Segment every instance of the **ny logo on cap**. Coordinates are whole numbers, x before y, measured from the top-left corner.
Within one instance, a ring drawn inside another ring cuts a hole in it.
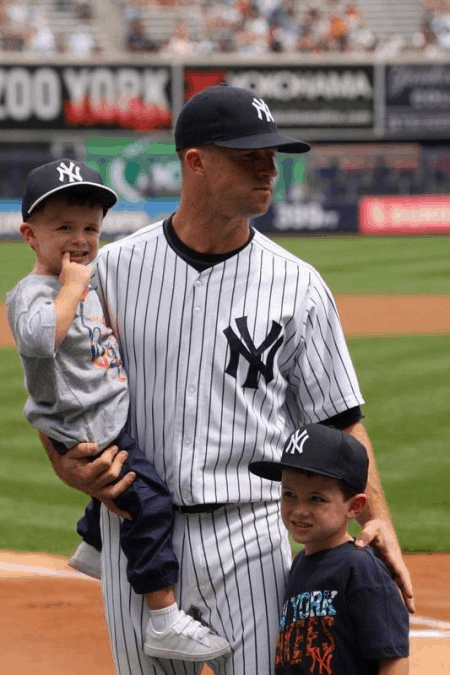
[[[64,176],[66,176],[71,184],[77,181],[82,183],[83,179],[80,173],[80,167],[75,165],[75,163],[71,161],[68,168],[65,163],[61,162],[57,168],[59,175],[59,181],[64,183]]]
[[[303,450],[304,443],[310,438],[306,430],[297,430],[291,437],[290,442],[284,450],[285,454],[302,454]]]
[[[263,112],[267,122],[274,122],[274,119],[267,104],[261,99],[258,99],[255,97],[252,102],[252,104],[258,112],[258,117],[261,121],[263,118]]]

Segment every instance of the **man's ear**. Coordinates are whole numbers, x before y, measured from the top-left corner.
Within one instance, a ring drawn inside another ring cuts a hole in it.
[[[352,520],[357,518],[366,505],[368,501],[367,494],[361,493],[353,497],[350,501],[348,515],[349,519]]]
[[[185,155],[185,160],[186,164],[191,170],[195,172],[202,171],[204,167],[203,164],[203,156],[201,152],[196,148],[190,148]]]

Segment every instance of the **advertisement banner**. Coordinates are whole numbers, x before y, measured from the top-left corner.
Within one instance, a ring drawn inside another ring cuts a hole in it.
[[[172,118],[171,85],[171,68],[167,66],[150,67],[144,66],[103,65],[99,66],[3,65],[0,69],[0,125],[2,129],[79,129],[83,128],[124,129],[147,132],[171,128]]]
[[[175,211],[179,200],[161,200],[143,201],[132,204],[125,202],[119,202],[113,208],[109,210],[103,222],[101,238],[105,240],[111,240],[123,237],[157,221],[165,218]],[[0,239],[9,240],[20,239],[19,227],[22,222],[21,209],[21,200],[0,200]]]
[[[377,235],[410,235],[433,234],[445,234],[450,233],[450,196],[442,195],[420,195],[416,196],[388,197],[367,197],[360,199],[359,228],[362,234]]]
[[[440,135],[450,132],[450,64],[444,64],[416,65],[390,65],[385,67],[385,124],[386,132],[393,134],[407,134]]]
[[[92,136],[86,141],[85,161],[100,173],[104,182],[116,191],[119,197],[119,204],[110,212],[117,219],[114,226],[117,231],[119,220],[122,224],[127,220],[131,223],[129,215],[132,211],[137,219],[139,212],[144,213],[153,220],[146,220],[145,224],[166,217],[176,209],[181,189],[181,174],[180,163],[173,142],[137,140],[126,138],[107,138],[99,136]],[[308,158],[305,154],[296,156],[278,152],[276,160],[278,173],[275,181],[273,202],[275,207],[285,200],[292,207],[304,201],[304,188],[306,181]],[[266,232],[272,227],[279,230],[284,227],[280,222],[288,216],[277,217],[280,227],[271,224],[272,215],[265,221]],[[313,220],[312,229],[317,228],[317,222],[322,222],[323,216],[318,214],[317,208],[313,207],[311,214]],[[297,215],[291,223],[304,219],[309,211],[302,212],[302,216]],[[330,217],[334,221],[334,216],[327,215],[328,222],[331,227]],[[118,216],[119,209],[123,211],[124,217]],[[285,229],[296,227],[288,224]],[[107,232],[113,227],[110,223]]]
[[[185,67],[184,74],[186,100],[194,94],[208,86],[224,83],[253,90],[256,97],[263,98],[269,107],[274,118],[279,127],[300,128],[329,128],[342,129],[361,128],[370,129],[374,127],[374,66],[361,64],[356,65],[260,66],[225,66],[220,68],[196,67]]]
[[[138,140],[128,137],[116,137],[112,138],[96,136],[86,138],[85,153],[85,161],[100,173],[105,184],[115,190],[120,200],[134,204],[146,200],[162,200],[178,198],[181,188],[181,173],[180,164],[173,142],[167,141]]]
[[[330,234],[355,234],[358,230],[358,211],[356,206],[338,204],[325,207],[319,202],[314,201],[298,202],[291,202],[285,201],[277,204],[273,204],[265,215],[254,219],[253,224],[260,232],[280,235],[287,234],[319,235]]]

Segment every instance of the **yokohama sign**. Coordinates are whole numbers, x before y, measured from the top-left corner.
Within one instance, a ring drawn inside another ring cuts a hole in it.
[[[171,72],[170,67],[128,67],[107,65],[87,67],[69,66],[5,66],[0,68],[0,129],[56,129],[79,128],[128,129],[140,131],[154,131],[170,128],[172,115],[170,98]]]
[[[225,67],[221,68],[189,67],[185,68],[185,84],[186,98],[210,85],[225,82],[230,85],[252,89],[257,97],[262,97],[269,106],[277,124],[281,127],[316,128],[370,128],[374,126],[374,67],[365,65],[319,66],[312,65],[289,67]]]

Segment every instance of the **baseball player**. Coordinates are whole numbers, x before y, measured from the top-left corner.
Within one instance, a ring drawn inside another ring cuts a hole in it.
[[[127,382],[115,336],[106,324],[98,296],[90,286],[91,262],[97,255],[103,217],[117,199],[114,191],[103,185],[98,173],[83,163],[64,159],[44,164],[31,171],[27,179],[22,205],[23,224],[19,227],[21,235],[36,254],[34,269],[7,294],[8,319],[22,360],[29,397],[23,410],[32,425],[48,434],[54,447],[62,454],[82,440],[99,441],[98,452],[114,442],[128,453],[128,469],[136,473],[137,479],[118,499],[118,504],[132,513],[132,520],[124,520],[120,529],[120,544],[127,558],[127,576],[135,592],[145,596],[148,612],[144,649],[147,654],[169,656],[195,662],[207,660],[229,652],[229,643],[178,608],[175,601],[174,586],[178,579],[178,564],[171,547],[173,517],[171,497],[166,487],[124,426],[128,416],[129,398]],[[85,555],[77,557],[79,569],[91,574],[102,547],[98,509],[91,502],[77,530],[85,538],[80,547]],[[83,567],[86,561],[90,563],[88,570]]]
[[[411,606],[411,587],[385,503],[369,441],[361,423],[363,401],[331,293],[317,271],[250,227],[250,218],[266,211],[273,195],[276,151],[305,153],[310,146],[280,132],[266,103],[244,88],[212,86],[193,97],[183,108],[176,123],[175,140],[182,171],[182,193],[178,211],[166,220],[151,225],[101,250],[96,265],[96,287],[104,302],[112,328],[119,339],[130,388],[129,429],[169,487],[175,504],[173,546],[181,566],[177,597],[181,607],[204,621],[231,643],[232,655],[212,662],[219,675],[272,675],[279,614],[292,558],[288,538],[280,519],[280,487],[249,473],[250,461],[279,459],[286,439],[302,421],[332,424],[359,438],[368,449],[371,460],[369,487],[371,506],[359,518],[364,526],[358,542],[364,545],[376,537],[379,551],[395,567]],[[119,539],[120,518],[102,505],[102,538],[107,552],[102,580],[107,621],[117,673],[139,675],[198,673],[190,664],[145,659],[141,649],[146,619],[145,605],[128,585]],[[61,459],[45,442],[56,472],[68,483],[100,498],[113,509],[110,500],[132,480],[131,475],[108,487],[118,475],[123,458],[111,447],[103,466],[85,461],[95,450],[85,443]]]

